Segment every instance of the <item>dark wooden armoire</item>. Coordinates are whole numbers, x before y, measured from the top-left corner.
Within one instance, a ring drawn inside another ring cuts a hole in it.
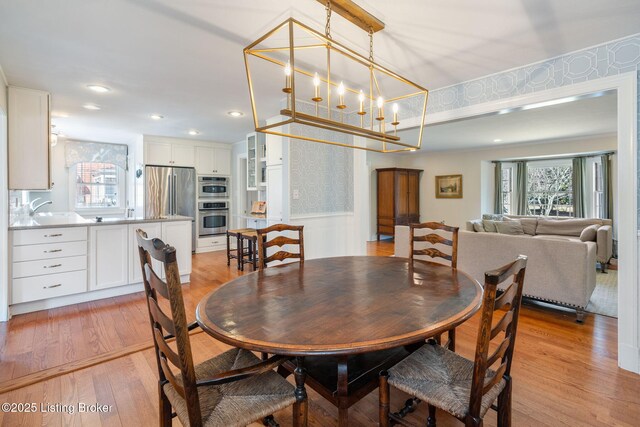
[[[398,168],[377,169],[377,237],[380,241],[380,235],[394,235],[394,225],[407,225],[411,223],[418,223],[420,219],[419,206],[419,193],[420,175],[422,170]]]

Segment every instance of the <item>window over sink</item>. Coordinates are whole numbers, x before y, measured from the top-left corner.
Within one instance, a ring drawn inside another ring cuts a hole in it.
[[[80,212],[82,211],[97,210],[102,211],[123,210],[125,201],[125,178],[124,170],[112,163],[94,162],[82,162],[74,164],[70,169],[71,193],[73,209]]]

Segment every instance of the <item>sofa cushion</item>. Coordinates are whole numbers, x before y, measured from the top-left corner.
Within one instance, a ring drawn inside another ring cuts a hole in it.
[[[483,227],[486,232],[497,232],[496,223],[500,221],[498,221],[483,219],[482,221]]]
[[[584,228],[580,235],[580,240],[584,242],[589,241],[596,241],[597,233],[599,226],[596,224]]]
[[[594,224],[594,219],[564,219],[560,220],[548,219],[539,219],[537,224],[536,233],[538,234],[557,235],[574,236],[579,237],[583,229]]]
[[[538,221],[536,218],[520,218],[519,220],[522,225],[523,230],[525,234],[530,235],[535,235]]]
[[[504,217],[504,215],[500,214],[483,214],[482,217],[483,220],[502,221]]]
[[[521,235],[525,234],[523,230],[522,224],[517,220],[507,220],[503,221],[498,221],[494,223],[497,229],[498,233],[502,234],[517,235]]]
[[[485,229],[483,224],[481,220],[477,220],[479,221],[472,221],[474,231],[477,232],[485,232]]]

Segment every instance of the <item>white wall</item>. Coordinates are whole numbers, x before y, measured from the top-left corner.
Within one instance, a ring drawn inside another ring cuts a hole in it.
[[[402,160],[402,166],[423,170],[420,187],[420,205],[421,221],[444,221],[448,224],[462,227],[467,220],[480,217],[482,213],[493,212],[493,160],[500,160],[574,154],[609,150],[614,151],[618,148],[615,134],[610,136],[597,137],[531,144],[521,144],[504,147],[462,151],[436,152],[418,153],[414,156],[408,156],[408,160]],[[435,199],[435,175],[463,174],[463,199]]]
[[[4,246],[0,249],[0,321],[4,321],[8,320],[8,215],[9,211],[8,204],[8,178],[7,173],[8,169],[7,152],[7,82],[0,65],[0,244]]]

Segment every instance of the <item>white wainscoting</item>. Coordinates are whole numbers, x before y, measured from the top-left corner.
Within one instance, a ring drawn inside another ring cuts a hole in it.
[[[340,256],[359,255],[366,255],[366,242],[354,240],[355,221],[353,212],[345,213],[309,215],[291,217],[289,222],[294,225],[304,225],[304,239],[305,259],[309,259]]]

